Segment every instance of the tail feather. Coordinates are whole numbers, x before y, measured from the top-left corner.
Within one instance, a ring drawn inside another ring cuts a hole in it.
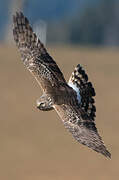
[[[81,99],[79,103],[81,108],[88,114],[89,119],[90,119],[94,120],[95,116],[96,109],[95,104],[94,106],[95,101],[93,97],[95,96],[95,91],[93,87],[91,82],[88,81],[88,76],[85,71],[81,66],[82,65],[78,64],[71,76],[69,81],[69,85],[75,88],[73,89],[76,90],[77,90],[77,94],[80,94],[80,99]],[[71,85],[72,83],[73,85],[73,86]]]

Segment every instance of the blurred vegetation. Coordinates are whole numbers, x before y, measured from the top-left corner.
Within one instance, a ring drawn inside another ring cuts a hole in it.
[[[59,25],[54,24],[50,26],[49,27],[49,40],[51,40],[50,37],[52,37],[52,41],[58,41],[59,43],[59,39],[62,41],[75,44],[84,44],[89,45],[87,44],[96,45],[119,45],[119,1],[117,0],[100,0],[100,2],[96,3],[93,5],[89,3],[86,4],[83,10],[77,13],[76,16],[69,20],[69,19],[64,20],[64,22]]]
[[[12,22],[12,16],[14,12],[18,9],[18,2],[22,2],[22,6],[21,10],[23,10],[25,15],[26,15],[32,24],[37,23],[40,19],[44,21],[47,25],[47,43],[66,43],[86,45],[108,45],[112,46],[119,45],[119,0],[73,0],[75,1],[70,0],[62,1],[56,0],[52,0],[52,2],[50,5],[49,0],[20,0],[22,1],[16,0],[7,0],[3,1],[1,0],[0,13],[0,40],[3,40],[12,38],[12,30],[11,26]]]

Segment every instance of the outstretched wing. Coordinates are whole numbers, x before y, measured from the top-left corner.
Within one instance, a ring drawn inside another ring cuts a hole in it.
[[[70,131],[68,132],[71,132],[74,138],[80,143],[87,146],[97,152],[102,154],[107,157],[111,158],[111,154],[110,153],[106,148],[102,140],[102,139],[97,131],[95,131],[83,125],[83,122],[81,126],[80,122],[75,124],[70,122],[71,121],[68,121],[64,123],[65,127]]]
[[[38,82],[46,93],[52,91],[52,87],[55,87],[59,89],[61,84],[66,83],[62,73],[58,67],[56,63],[52,58],[47,52],[45,48],[36,35],[29,24],[29,22],[25,16],[20,12],[18,13],[17,11],[16,15],[13,16],[13,33],[14,39],[18,48],[20,51],[22,59],[24,63],[30,72],[34,75]]]
[[[107,157],[111,158],[111,154],[110,153],[106,148],[99,134],[95,125],[94,121],[91,121],[88,117],[86,113],[79,108],[79,106],[77,106],[62,104],[64,105],[54,105],[54,109],[55,109],[62,120],[66,129],[68,129],[76,140],[80,143],[87,146],[97,152],[102,154]]]
[[[65,126],[72,134],[75,139],[82,144],[87,146],[97,152],[101,153],[105,156],[111,158],[111,155],[106,148],[98,132],[94,121],[96,108],[95,109],[94,101],[95,91],[91,83],[91,82],[88,81],[88,77],[83,68],[79,65],[78,64],[71,76],[68,84],[76,93],[72,98],[71,96],[72,103],[68,105],[69,104],[64,104],[60,106],[54,105],[54,107],[57,112],[63,121],[63,122]],[[77,104],[75,103],[73,102],[77,102]],[[74,99],[75,96],[75,101]]]

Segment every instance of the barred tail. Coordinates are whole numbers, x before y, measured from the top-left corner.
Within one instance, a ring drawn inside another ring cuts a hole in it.
[[[93,87],[91,82],[88,81],[88,76],[85,71],[81,66],[82,65],[78,64],[71,76],[69,80],[69,86],[70,86],[77,92],[77,96],[79,101],[80,106],[87,114],[89,118],[89,119],[94,120],[96,109],[95,105],[94,104],[95,101],[94,100],[93,96],[95,96],[95,91]]]

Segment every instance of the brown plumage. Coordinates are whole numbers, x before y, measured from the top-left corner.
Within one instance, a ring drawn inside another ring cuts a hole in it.
[[[95,109],[94,100],[95,92],[91,82],[88,82],[88,77],[87,75],[80,65],[77,66],[72,74],[68,84],[65,80],[63,75],[56,63],[52,58],[47,52],[45,48],[36,35],[33,31],[27,19],[21,12],[17,13],[13,17],[13,31],[14,39],[19,50],[20,51],[23,62],[28,69],[34,76],[42,88],[43,94],[37,102],[37,107],[41,110],[45,110],[43,111],[55,109],[61,118],[65,126],[72,134],[75,139],[79,142],[91,148],[97,152],[101,153],[105,156],[111,158],[111,155],[106,148],[99,135],[94,121],[96,108]]]

